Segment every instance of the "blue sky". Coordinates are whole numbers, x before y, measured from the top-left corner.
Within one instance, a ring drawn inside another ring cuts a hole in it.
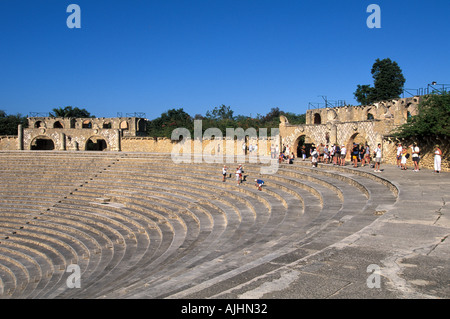
[[[274,106],[288,112],[305,113],[309,102],[320,103],[325,95],[330,101],[343,100],[356,105],[353,94],[358,84],[374,84],[370,71],[376,59],[390,58],[399,64],[406,79],[405,87],[414,89],[425,87],[432,81],[450,83],[450,45],[449,0],[341,0],[306,1],[301,0],[111,0],[0,0],[0,109],[7,113],[27,115],[31,112],[50,112],[53,108],[68,106],[84,108],[97,117],[115,117],[119,113],[143,112],[151,120],[171,108],[182,108],[191,115],[201,114],[223,104],[231,107],[235,114],[247,115],[266,114]],[[381,7],[381,29],[369,29],[365,23],[369,15],[365,10],[372,3]],[[70,15],[66,10],[71,3],[81,7],[81,29],[69,29],[65,22]]]

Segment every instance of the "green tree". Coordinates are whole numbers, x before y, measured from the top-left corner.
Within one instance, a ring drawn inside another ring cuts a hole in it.
[[[14,115],[7,115],[5,111],[0,110],[0,135],[17,135],[18,133],[18,124],[22,124],[25,129],[28,125],[28,122],[26,117],[21,116],[20,114]]]
[[[149,136],[156,137],[164,137],[171,138],[172,131],[177,128],[187,128],[193,135],[193,120],[190,115],[183,110],[183,107],[178,109],[171,109],[164,113],[162,113],[160,117],[150,121],[147,124],[147,132]]]
[[[73,108],[72,106],[67,106],[63,108],[56,108],[52,109],[53,113],[49,113],[51,117],[61,117],[86,118],[94,118],[96,117],[92,115],[85,109],[81,109],[77,107]]]
[[[374,88],[370,87],[370,85],[359,85],[358,84],[357,89],[354,93],[355,99],[362,105],[368,105],[372,103],[373,102]]]
[[[450,93],[444,91],[442,95],[434,94],[426,96],[419,105],[418,110],[418,115],[410,117],[407,122],[394,131],[394,136],[398,138],[411,139],[422,139],[426,137],[446,137],[450,136]]]
[[[234,120],[233,113],[234,113],[230,106],[226,106],[223,104],[219,107],[215,107],[211,112],[207,110],[206,117],[215,120]]]
[[[290,112],[282,112],[282,116],[283,114],[288,120],[290,124],[297,124],[295,125],[305,124],[306,122],[306,114],[298,114]],[[279,125],[279,122],[278,123]]]
[[[375,62],[372,67],[371,73],[374,80],[374,86],[373,88],[368,85],[358,85],[357,89],[354,93],[355,99],[360,103],[365,105],[380,101],[399,98],[402,93],[405,82],[406,81],[404,77],[401,69],[397,63],[388,58],[382,60],[378,59]]]

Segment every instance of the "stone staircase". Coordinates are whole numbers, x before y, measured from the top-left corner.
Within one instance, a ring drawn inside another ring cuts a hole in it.
[[[321,251],[369,225],[397,201],[398,189],[395,184],[377,175],[344,167],[324,166],[318,169],[302,162],[291,165],[282,164],[276,174],[261,176],[259,164],[244,163],[246,181],[238,187],[233,177],[222,183],[221,164],[176,164],[165,154],[64,152],[0,152],[0,164],[3,169],[0,173],[0,298],[204,298],[213,297],[239,284],[242,279],[249,281],[261,274],[260,270],[270,271],[277,267],[272,261],[283,259],[298,259]],[[69,288],[66,281],[71,274],[66,269],[73,264],[78,265],[81,272],[81,288]],[[256,189],[253,180],[262,177],[266,184],[261,192]],[[237,164],[227,164],[232,172]]]

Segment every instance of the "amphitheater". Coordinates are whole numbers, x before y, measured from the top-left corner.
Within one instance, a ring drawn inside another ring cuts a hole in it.
[[[105,152],[1,151],[0,246],[0,296],[4,299],[206,299],[249,298],[253,299],[352,298],[450,298],[450,244],[449,173],[434,174],[429,170],[403,172],[387,164],[379,174],[367,167],[353,168],[322,164],[313,169],[308,162],[296,161],[294,165],[281,164],[276,174],[260,176],[260,164],[244,163],[246,180],[238,187],[232,177],[223,182],[220,163],[174,164],[168,154]],[[80,269],[79,288],[69,284],[74,264]],[[253,180],[262,177],[266,184],[261,192],[256,189]]]

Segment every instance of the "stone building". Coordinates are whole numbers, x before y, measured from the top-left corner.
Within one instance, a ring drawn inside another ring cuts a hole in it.
[[[146,136],[146,119],[134,117],[104,118],[69,118],[47,117],[30,117],[28,120],[28,128],[19,127],[18,137],[19,149],[24,150],[87,150],[110,151],[121,151],[121,142],[122,138],[127,137]]]
[[[283,115],[281,118],[280,129],[281,143],[294,152],[300,153],[299,149],[304,145],[308,148],[322,144],[331,146],[333,144],[345,145],[349,150],[355,141],[356,144],[367,143],[373,148],[380,143],[384,146],[387,138],[394,128],[406,123],[408,117],[417,115],[421,97],[416,97],[397,99],[376,103],[366,106],[349,106],[308,110],[306,114],[306,124],[302,125],[291,125]]]

